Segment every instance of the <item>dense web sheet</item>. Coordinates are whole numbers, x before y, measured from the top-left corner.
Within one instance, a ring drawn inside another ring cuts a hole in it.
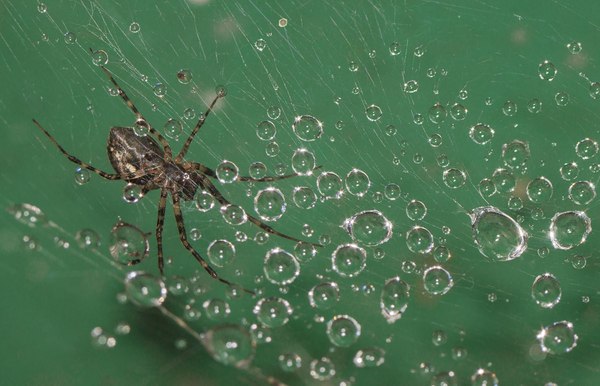
[[[5,139],[0,157],[5,213],[0,223],[5,281],[14,293],[5,303],[11,313],[3,330],[18,332],[6,342],[4,352],[30,364],[7,375],[15,383],[125,383],[356,384],[437,384],[594,384],[598,379],[598,238],[593,230],[599,214],[595,189],[598,179],[598,49],[594,43],[598,5],[549,2],[541,8],[519,2],[470,1],[458,2],[226,1],[126,2],[80,0],[40,3],[0,2],[3,96],[0,101],[0,119]],[[35,117],[67,151],[102,170],[111,171],[105,144],[111,126],[134,127],[135,119],[99,66],[105,65],[154,128],[166,137],[176,154],[218,90],[226,90],[191,145],[187,158],[217,170],[215,185],[229,201],[286,235],[324,245],[316,248],[267,234],[242,216],[237,207],[222,208],[206,193],[182,204],[188,239],[220,275],[236,284],[233,288],[211,279],[180,243],[171,205],[167,204],[164,233],[165,277],[160,278],[156,261],[155,225],[159,191],[140,196],[138,188],[77,170],[30,121]],[[234,176],[286,175],[295,172],[304,175],[273,182],[243,182]],[[242,292],[242,287],[255,290],[255,298]],[[64,363],[75,363],[74,371],[64,370]]]

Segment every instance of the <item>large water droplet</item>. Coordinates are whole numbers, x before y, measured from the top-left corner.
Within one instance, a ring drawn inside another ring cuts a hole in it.
[[[564,212],[556,213],[551,220],[549,235],[551,241],[554,248],[566,250],[573,248],[585,242],[589,234],[592,230],[591,220],[584,211],[568,211]]]
[[[300,208],[305,209],[310,209],[314,207],[317,200],[317,196],[311,188],[304,186],[299,187],[295,187],[293,191],[292,198],[295,205]]]
[[[134,271],[128,273],[124,281],[127,298],[133,303],[139,306],[146,307],[156,307],[161,305],[165,301],[167,294],[167,290],[164,283],[161,279],[150,274],[140,271]]]
[[[380,300],[380,308],[382,314],[388,323],[392,323],[401,318],[407,308],[410,295],[410,286],[398,277],[394,277],[386,281],[381,293]]]
[[[109,251],[114,260],[121,264],[129,266],[137,264],[147,257],[149,253],[149,247],[148,235],[135,226],[119,221],[112,228],[111,233]]]
[[[239,170],[236,164],[230,161],[225,160],[217,166],[216,173],[218,179],[221,183],[226,184],[235,182],[238,178],[239,174]]]
[[[425,254],[431,252],[434,246],[433,236],[429,230],[423,227],[419,226],[413,226],[406,234],[406,244],[410,251],[421,254]]]
[[[595,186],[592,182],[588,181],[579,181],[574,183],[569,186],[568,193],[569,199],[573,202],[578,205],[586,205],[590,203],[596,196]]]
[[[317,188],[324,198],[329,199],[338,199],[342,196],[343,192],[343,186],[341,178],[335,173],[331,172],[324,172],[319,175],[317,182]]]
[[[573,324],[568,321],[558,321],[549,326],[546,326],[538,333],[537,338],[540,344],[542,351],[552,354],[561,354],[569,352],[577,345],[578,336],[574,332]]]
[[[284,299],[276,297],[271,297],[269,298],[264,298],[259,300],[255,306],[253,312],[257,315],[257,319],[265,326],[271,328],[281,327],[287,323],[293,311],[288,301]]]
[[[294,122],[292,125],[292,129],[296,136],[300,139],[304,141],[314,141],[319,138],[320,138],[323,133],[323,124],[319,120],[312,116],[307,115],[303,115],[295,118]]]
[[[367,174],[361,170],[355,168],[350,171],[346,176],[345,181],[346,188],[348,192],[359,197],[363,197],[367,192],[371,184],[371,182]]]
[[[357,275],[364,270],[366,262],[366,251],[362,248],[355,244],[344,244],[337,247],[332,254],[332,266],[333,270],[343,277],[352,277]]]
[[[539,76],[542,80],[551,81],[554,79],[557,73],[557,70],[553,63],[547,60],[544,60],[543,62],[539,64],[538,68],[538,72]]]
[[[488,258],[498,261],[510,261],[520,256],[527,249],[527,240],[528,236],[525,230],[512,218],[505,213],[494,207],[489,206],[476,208],[470,213],[474,241],[481,253]]]
[[[361,326],[355,319],[347,315],[335,315],[327,324],[327,334],[330,341],[333,345],[340,347],[348,347],[357,341],[361,334]]]
[[[286,285],[292,283],[298,276],[300,272],[300,265],[293,255],[279,248],[274,248],[267,252],[263,267],[266,278],[271,282],[278,285]]]
[[[236,255],[235,246],[230,242],[226,240],[222,239],[220,240],[215,240],[210,243],[207,250],[208,257],[211,264],[218,267],[223,267],[232,263]]]
[[[240,368],[247,368],[254,356],[255,350],[255,343],[247,330],[238,325],[223,325],[214,328],[202,335],[202,342],[207,350],[215,360],[226,365],[231,365]]]
[[[518,140],[514,140],[504,144],[502,148],[502,157],[504,162],[508,167],[515,168],[519,168],[523,167],[530,157],[530,152],[528,143]]]
[[[310,305],[315,308],[322,309],[328,309],[332,307],[338,302],[339,298],[339,288],[336,282],[325,282],[314,286],[308,293],[309,301]]]
[[[532,285],[531,294],[535,302],[543,308],[552,308],[560,302],[562,292],[560,284],[553,274],[545,273],[536,277]]]
[[[480,145],[483,145],[489,142],[493,139],[495,132],[493,128],[486,124],[478,123],[470,128],[469,133],[470,138],[476,143]]]
[[[292,168],[294,172],[300,175],[311,175],[316,165],[316,162],[314,154],[306,149],[297,149],[294,153],[291,160]]]
[[[527,195],[530,201],[534,203],[541,203],[546,202],[552,197],[553,193],[553,186],[551,182],[545,177],[539,177],[530,181],[527,186]]]
[[[261,219],[265,221],[275,221],[282,217],[286,210],[287,206],[285,198],[280,190],[274,187],[269,187],[259,191],[254,199],[254,206],[256,213],[258,213]]]
[[[360,212],[345,220],[343,226],[350,235],[354,241],[360,244],[368,246],[374,246],[382,244],[386,242],[392,237],[393,231],[393,225],[382,213],[376,210],[369,210]]]
[[[451,274],[441,266],[433,266],[426,269],[423,274],[423,280],[424,288],[429,294],[436,295],[443,295],[447,293],[452,287],[454,283]]]

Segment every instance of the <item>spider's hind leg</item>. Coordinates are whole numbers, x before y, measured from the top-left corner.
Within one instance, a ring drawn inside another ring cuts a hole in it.
[[[184,246],[196,259],[209,274],[213,278],[229,286],[234,286],[234,283],[231,282],[220,277],[216,271],[211,267],[208,264],[204,259],[194,248],[187,239],[184,221],[180,206],[179,198],[176,194],[172,194],[173,208],[177,226],[181,242]],[[243,291],[253,295],[255,295],[254,291],[241,287]]]

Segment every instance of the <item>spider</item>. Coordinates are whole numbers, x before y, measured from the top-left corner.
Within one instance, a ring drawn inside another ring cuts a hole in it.
[[[133,127],[111,127],[107,145],[108,157],[116,173],[105,172],[83,161],[67,152],[58,142],[37,120],[33,119],[34,124],[42,131],[64,156],[81,167],[97,174],[108,181],[121,180],[140,186],[142,195],[153,190],[160,190],[156,228],[155,232],[157,245],[158,265],[160,273],[164,276],[164,264],[162,238],[167,198],[170,193],[180,241],[208,273],[211,277],[232,287],[232,282],[221,278],[218,274],[195,249],[188,241],[180,204],[181,200],[188,201],[192,200],[198,188],[209,193],[223,206],[230,205],[229,201],[220,193],[211,180],[217,178],[216,172],[201,163],[188,161],[184,158],[194,138],[219,99],[225,96],[225,89],[219,89],[207,110],[199,119],[178,154],[174,156],[170,146],[166,139],[149,124],[131,100],[119,85],[107,68],[100,66],[127,106],[136,117],[135,125],[145,130],[149,135],[137,135]],[[247,213],[248,220],[268,233],[297,242],[301,240],[278,231]],[[297,176],[297,172],[283,176],[256,178],[244,176],[237,177],[239,181],[270,182]],[[252,290],[242,289],[248,293],[255,294]],[[308,243],[317,246],[322,245],[314,243]]]

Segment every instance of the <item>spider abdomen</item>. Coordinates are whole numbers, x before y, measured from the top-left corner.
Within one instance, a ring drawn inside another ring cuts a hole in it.
[[[142,136],[138,136],[132,128],[124,127],[113,127],[110,131],[107,147],[108,157],[115,171],[122,175],[129,175],[141,172],[146,175],[141,177],[127,180],[130,182],[140,185],[145,185],[146,189],[150,190],[158,188],[154,183],[153,172],[160,169],[163,163],[164,153],[162,149],[154,139],[150,135]]]

